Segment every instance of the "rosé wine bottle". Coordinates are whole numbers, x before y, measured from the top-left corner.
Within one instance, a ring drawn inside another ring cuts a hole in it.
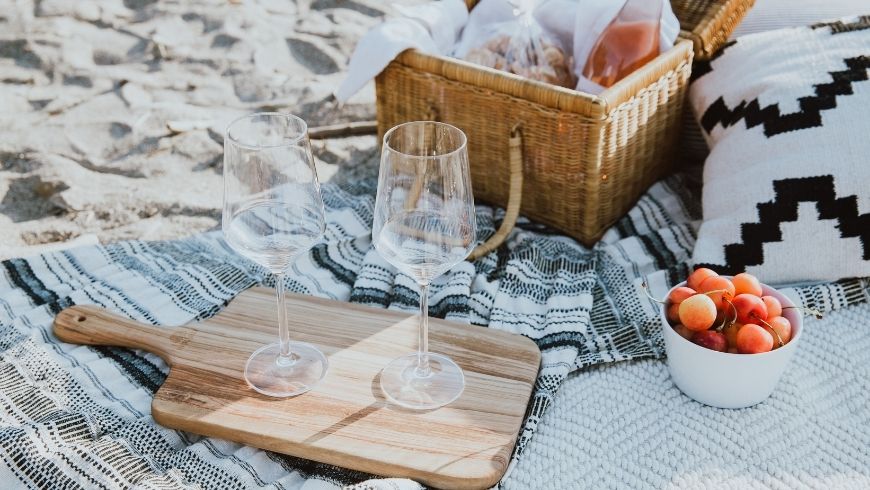
[[[609,87],[659,55],[660,21],[662,9],[662,0],[627,0],[624,6],[599,37],[591,51],[583,71],[583,77],[603,87]]]

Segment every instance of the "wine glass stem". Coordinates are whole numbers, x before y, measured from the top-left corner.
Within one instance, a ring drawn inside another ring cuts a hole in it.
[[[290,348],[290,339],[285,302],[284,273],[275,273],[279,326],[279,341],[280,347],[279,356],[276,361],[280,366],[288,366],[294,363]]]
[[[419,377],[427,377],[431,374],[431,370],[429,362],[428,335],[428,293],[429,283],[420,283],[420,321],[419,332],[418,353],[417,366],[415,370],[415,375]]]

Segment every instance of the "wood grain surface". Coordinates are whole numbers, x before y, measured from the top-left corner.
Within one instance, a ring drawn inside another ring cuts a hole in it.
[[[466,389],[457,401],[440,409],[422,412],[411,411],[388,403],[379,388],[379,371],[391,360],[416,349],[417,318],[408,314],[299,295],[287,295],[291,339],[317,345],[329,359],[329,373],[314,390],[294,398],[274,399],[251,390],[242,376],[247,357],[260,346],[277,341],[277,313],[272,289],[254,288],[242,293],[214,318],[178,327],[152,326],[136,322],[94,306],[74,306],[59,313],[54,323],[55,336],[66,342],[91,345],[110,345],[144,349],[160,356],[171,366],[169,375],[152,402],[152,417],[163,426],[226,439],[270,450],[384,476],[412,478],[430,486],[449,488],[487,488],[497,483],[506,470],[540,365],[540,353],[533,341],[515,334],[434,319],[430,321],[430,350],[450,356],[465,370]]]

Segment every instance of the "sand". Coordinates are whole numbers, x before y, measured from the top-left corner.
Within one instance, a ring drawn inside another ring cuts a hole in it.
[[[371,85],[340,108],[332,96],[358,38],[382,19],[389,4],[375,0],[266,0],[252,1],[52,0],[30,1],[0,0],[0,247],[0,259],[40,252],[72,239],[78,244],[130,239],[171,239],[219,227],[223,128],[235,117],[257,111],[295,112],[312,126],[375,119],[374,91]],[[374,135],[316,141],[312,142],[321,180],[333,178],[340,168],[372,163],[378,153]]]

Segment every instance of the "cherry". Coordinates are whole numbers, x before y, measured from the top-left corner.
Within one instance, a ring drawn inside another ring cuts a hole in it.
[[[762,300],[765,304],[767,308],[768,316],[771,318],[783,315],[782,314],[782,306],[780,301],[776,298],[772,296],[762,296]]]
[[[757,354],[772,351],[774,344],[774,340],[772,335],[764,328],[756,324],[749,323],[744,325],[738,332],[737,337],[737,348],[740,353],[745,354]]]
[[[768,322],[783,344],[788,343],[792,335],[792,326],[789,320],[781,316],[776,316],[769,319]],[[776,346],[780,347],[781,345]]]
[[[693,334],[690,340],[696,344],[709,349],[720,352],[726,352],[728,345],[725,335],[719,332],[708,330],[703,331],[698,331]]]
[[[732,280],[736,290],[736,294],[749,294],[761,297],[763,293],[760,281],[753,275],[746,273],[741,273],[734,276]]]
[[[785,317],[773,317],[770,321],[762,320],[758,321],[767,328],[773,335],[776,340],[776,346],[773,348],[781,347],[787,343],[791,337],[791,324]]]
[[[699,268],[692,272],[687,279],[687,286],[692,289],[697,291],[700,287],[700,284],[706,279],[715,276],[719,276],[716,272],[710,269],[706,268]]]
[[[709,329],[714,324],[717,314],[717,310],[715,304],[712,299],[705,295],[701,294],[697,294],[680,303],[679,308],[679,314],[680,322],[692,331],[700,331]]]
[[[737,348],[737,335],[740,329],[743,325],[739,323],[732,323],[725,327],[723,331],[729,346],[729,348]]]
[[[706,294],[712,298],[718,309],[723,310],[728,306],[725,300],[729,300],[735,296],[735,287],[729,279],[721,276],[711,276],[704,280],[701,284],[698,292]]]
[[[690,330],[683,325],[678,324],[673,327],[676,332],[685,339],[690,340],[694,332]]]
[[[736,295],[731,302],[736,312],[736,318],[739,323],[747,324],[752,323],[758,320],[766,320],[768,316],[766,305],[759,296],[744,293]]]
[[[666,299],[667,302],[673,304],[678,304],[690,297],[697,294],[696,290],[685,286],[681,286],[673,289],[668,295]]]
[[[679,312],[679,306],[678,302],[677,304],[669,304],[666,309],[666,317],[670,323],[675,325],[680,323]]]

